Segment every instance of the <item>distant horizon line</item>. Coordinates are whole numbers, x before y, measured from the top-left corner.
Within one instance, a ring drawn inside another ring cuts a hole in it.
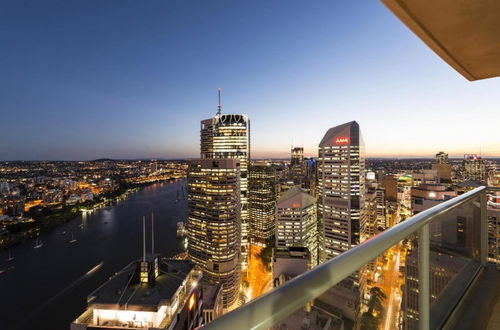
[[[195,159],[199,159],[200,157],[169,158],[158,158],[153,157],[149,158],[107,158],[85,159],[38,159],[24,160],[20,159],[14,160],[0,160],[0,163],[15,162],[83,162],[106,161],[186,161]],[[436,157],[428,156],[371,156],[369,157],[365,157],[365,159],[381,160],[388,159],[386,160],[395,159],[404,159],[408,160],[415,159],[427,160],[432,159]],[[287,160],[291,158],[287,157],[261,157],[257,158],[252,158],[249,160]],[[485,159],[500,159],[500,156],[480,156],[480,158]],[[449,159],[454,160],[459,160],[464,158],[462,157],[449,157]],[[306,158],[318,158],[315,156],[313,157],[303,157]]]

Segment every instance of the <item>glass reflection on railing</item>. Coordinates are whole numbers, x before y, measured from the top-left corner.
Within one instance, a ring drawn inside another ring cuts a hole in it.
[[[429,253],[430,283],[430,318],[431,328],[440,328],[444,323],[461,296],[475,276],[480,268],[480,221],[481,217],[480,198],[478,197],[435,218],[429,225],[430,249]],[[411,235],[409,252],[406,257],[406,264],[404,276],[401,329],[416,329],[419,318],[419,306],[418,302],[419,290],[419,279],[418,275],[419,261],[418,235]]]

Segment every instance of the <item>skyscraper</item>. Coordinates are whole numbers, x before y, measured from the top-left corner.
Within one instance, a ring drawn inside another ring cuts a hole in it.
[[[336,127],[331,128],[327,131],[319,145],[318,170],[319,199],[318,204],[318,217],[322,231],[323,258],[327,260],[335,257],[359,244],[360,238],[360,224],[364,203],[365,181],[365,167],[364,144],[357,121],[353,121]],[[331,301],[337,307],[343,310],[345,315],[355,320],[358,309],[359,297],[359,281],[357,272],[336,286],[332,292],[334,296]]]
[[[249,230],[248,217],[248,168],[250,160],[250,120],[246,115],[236,114],[221,114],[222,109],[220,101],[220,88],[219,90],[219,101],[217,113],[214,117],[201,121],[201,158],[206,159],[231,158],[240,160],[240,170],[241,178],[240,182],[241,196],[240,200],[241,204],[241,237],[242,259],[242,267],[246,269],[249,239],[248,228]]]
[[[249,231],[251,244],[263,246],[270,237],[274,234],[275,222],[276,187],[276,172],[275,167],[270,164],[263,163],[261,164],[254,164],[249,167],[249,220]]]
[[[318,208],[323,227],[325,258],[330,259],[342,253],[359,244],[360,217],[364,202],[363,196],[365,189],[365,167],[364,144],[357,122],[354,121],[329,129],[319,145],[318,171],[319,197]]]
[[[361,217],[360,228],[360,241],[363,242],[367,240],[376,234],[378,229],[378,211],[377,206],[378,202],[377,197],[377,191],[376,186],[372,184],[367,187],[365,194],[365,202],[364,217]]]
[[[304,168],[305,170],[304,161],[304,151],[303,147],[292,147],[291,152],[291,169],[292,177],[296,180],[300,180],[304,174]]]
[[[241,275],[240,234],[241,230],[240,211],[240,159],[201,159],[191,161],[188,177],[188,256],[203,272],[204,281],[211,284],[223,284],[223,303],[225,308],[232,306],[235,302],[238,296]]]
[[[383,230],[387,229],[386,214],[385,191],[385,188],[383,188],[378,184],[377,185],[376,192],[376,196],[377,218],[377,227]]]

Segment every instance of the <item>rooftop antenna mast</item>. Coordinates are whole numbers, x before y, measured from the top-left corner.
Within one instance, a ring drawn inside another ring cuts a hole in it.
[[[152,250],[151,254],[154,255],[154,212],[152,212],[152,223],[151,221],[152,225]]]
[[[222,106],[221,105],[221,88],[218,88],[218,102],[217,111],[217,115],[220,115],[221,113]]]
[[[145,263],[146,259],[146,245],[145,234],[146,236],[145,229],[146,231],[145,222],[145,216],[143,216],[143,260]]]

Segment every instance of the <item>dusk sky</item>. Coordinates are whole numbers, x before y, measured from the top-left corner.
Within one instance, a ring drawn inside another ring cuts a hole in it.
[[[456,157],[471,153],[500,157],[500,78],[469,82],[436,55],[377,0],[349,1],[215,1],[164,0],[160,1],[1,1],[0,9],[0,160],[86,160],[100,158],[182,158],[199,156],[199,121],[213,116],[217,108],[217,88],[222,88],[222,113],[245,113],[251,120],[251,158],[288,157],[291,145],[304,146],[306,155],[317,156],[317,145],[328,128],[353,120],[360,124],[369,157],[431,157],[441,149]]]

